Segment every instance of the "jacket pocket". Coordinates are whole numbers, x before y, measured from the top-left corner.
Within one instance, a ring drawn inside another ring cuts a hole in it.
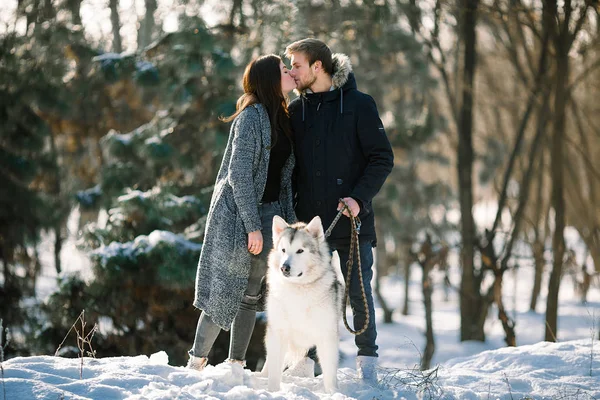
[[[225,183],[221,194],[222,198],[222,204],[227,210],[230,214],[235,215],[237,214],[237,207],[236,205],[232,187],[227,183]]]

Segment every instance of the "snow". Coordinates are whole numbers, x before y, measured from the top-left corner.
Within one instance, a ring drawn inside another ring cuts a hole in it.
[[[176,399],[230,399],[234,400],[271,399],[366,399],[420,398],[418,390],[409,383],[410,370],[392,369],[380,369],[379,377],[389,377],[379,386],[370,386],[359,381],[353,368],[342,368],[338,370],[339,392],[331,395],[324,393],[321,378],[304,378],[284,376],[281,391],[272,393],[267,391],[267,379],[238,365],[224,364],[209,366],[201,373],[178,366],[170,366],[165,351],[149,356],[83,359],[83,375],[80,379],[81,360],[49,356],[17,357],[4,362],[4,383],[8,399],[144,399],[152,400]],[[539,398],[571,398],[592,399],[600,397],[600,371],[590,376],[592,341],[583,339],[561,343],[542,342],[534,345],[485,351],[475,356],[458,358],[440,366],[437,375],[426,397],[457,399],[501,398],[506,399],[530,397]]]
[[[104,53],[93,58],[92,61],[106,61],[119,60],[123,58],[123,55],[118,53],[113,53],[107,52],[109,53]]]
[[[454,360],[445,364],[441,382],[445,390],[455,392],[459,398],[467,397],[478,398],[486,396],[490,393],[495,396],[500,393],[511,392],[513,396],[520,398],[532,395],[551,398],[566,394],[574,394],[579,390],[583,398],[585,393],[592,398],[600,397],[600,371],[596,371],[595,376],[590,376],[590,369],[593,365],[591,357],[592,352],[591,339],[560,343],[541,342],[537,344],[515,348],[506,348],[483,352],[476,356]],[[478,380],[478,384],[470,384],[467,380]]]
[[[136,61],[136,69],[141,72],[151,71],[152,70],[156,70],[156,68],[151,62],[145,61]]]
[[[187,204],[200,204],[200,200],[197,197],[189,195],[179,197],[172,195],[170,195],[167,202],[166,201],[164,205],[168,207],[179,207],[183,206]]]
[[[102,195],[102,190],[100,184],[98,184],[91,188],[86,190],[78,191],[76,195],[79,202],[87,206],[93,205],[96,199]]]
[[[136,237],[134,241],[125,243],[117,242],[112,242],[108,245],[102,246],[95,250],[90,252],[90,255],[98,258],[104,266],[112,258],[120,255],[129,258],[133,258],[143,253],[147,253],[151,251],[162,242],[168,243],[190,251],[199,251],[203,245],[189,241],[182,236],[173,233],[169,231],[156,230],[148,235],[141,235]]]
[[[144,192],[139,190],[129,190],[126,194],[119,196],[117,199],[118,202],[124,202],[132,200],[138,198],[141,200],[143,200],[147,199],[151,197],[156,194],[152,191],[152,190]]]
[[[151,137],[145,140],[144,143],[147,145],[158,145],[162,144],[162,141],[160,137],[159,137],[153,136],[155,137]]]
[[[121,134],[116,131],[111,129],[108,134],[103,137],[102,141],[108,142],[109,140],[117,142],[121,142],[124,145],[129,145],[131,142],[136,132],[137,131],[135,131],[128,133]]]
[[[201,244],[196,243],[186,240],[182,235],[178,235],[173,233],[169,231],[164,231],[156,230],[151,233],[148,237],[149,244],[154,247],[155,246],[162,242],[166,242],[175,245],[179,247],[188,249],[191,251],[200,251],[202,246]]]
[[[421,279],[419,269],[415,268],[411,277],[409,316],[403,316],[396,311],[393,324],[383,324],[378,310],[379,377],[380,386],[374,388],[357,380],[354,364],[355,347],[354,338],[341,326],[341,360],[338,372],[339,393],[331,395],[324,393],[321,378],[284,377],[281,392],[268,393],[266,379],[236,365],[223,364],[208,367],[202,372],[191,371],[181,366],[168,365],[168,356],[163,350],[149,356],[84,359],[83,378],[79,378],[80,360],[46,356],[14,358],[3,363],[6,399],[135,399],[140,400],[185,399],[291,399],[330,400],[441,399],[600,399],[600,343],[597,336],[600,325],[600,289],[589,290],[588,303],[583,304],[577,299],[568,278],[563,279],[560,295],[558,343],[543,342],[545,313],[528,311],[528,295],[532,281],[532,269],[521,268],[517,273],[508,273],[505,278],[504,294],[507,310],[516,320],[517,348],[504,347],[502,329],[492,309],[486,326],[487,342],[459,342],[460,319],[458,313],[456,293],[451,291],[445,302],[441,274],[435,273],[433,279],[435,284],[433,317],[436,346],[433,362],[434,376],[429,385],[417,387],[426,381],[416,368],[424,343],[423,332],[424,322],[419,283]],[[393,308],[398,309],[402,299],[402,281],[389,277],[383,280],[383,294]],[[156,231],[149,236],[149,241],[180,240],[169,232]],[[540,309],[546,304],[544,290],[539,302]],[[455,281],[458,275],[455,269],[450,278]]]
[[[117,202],[126,202],[138,199],[140,201],[144,201],[160,195],[162,188],[160,187],[156,187],[152,189],[144,192],[139,190],[133,190],[129,189],[127,193],[118,197]],[[171,194],[168,194],[163,205],[166,207],[180,207],[189,204],[199,204],[200,200],[196,196],[187,195],[179,197]],[[111,212],[115,213],[117,209],[112,209]]]
[[[152,121],[136,128],[132,131],[127,133],[118,133],[116,130],[112,129],[101,139],[102,143],[120,142],[123,145],[127,146],[131,144],[133,140],[144,134],[147,130],[153,127]]]

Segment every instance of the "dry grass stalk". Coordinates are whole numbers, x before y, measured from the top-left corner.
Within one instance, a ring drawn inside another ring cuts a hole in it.
[[[86,324],[85,319],[85,309],[80,314],[67,333],[65,337],[55,352],[55,356],[57,356],[62,346],[73,329],[77,336],[77,346],[79,350],[80,366],[80,379],[82,379],[84,358],[86,355],[95,358],[96,351],[93,349],[92,340],[94,335],[98,329],[97,324],[94,324],[93,328],[86,333],[85,328]],[[80,328],[78,325],[79,322]]]

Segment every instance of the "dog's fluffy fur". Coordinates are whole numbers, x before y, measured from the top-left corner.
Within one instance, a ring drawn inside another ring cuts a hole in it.
[[[338,347],[339,341],[339,321],[341,316],[344,290],[344,284],[337,254],[332,257],[325,239],[321,219],[317,216],[308,224],[300,223],[290,226],[281,218],[276,216],[273,221],[273,235],[274,247],[269,256],[269,266],[267,274],[268,292],[266,304],[268,321],[265,340],[267,355],[263,375],[268,375],[268,386],[270,391],[279,391],[283,371],[285,367],[294,368],[296,364],[302,362],[307,352],[312,346],[316,346],[323,373],[324,389],[332,394],[337,388]]]

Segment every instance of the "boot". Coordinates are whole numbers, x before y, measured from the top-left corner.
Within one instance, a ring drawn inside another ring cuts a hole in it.
[[[198,371],[202,371],[206,366],[208,361],[207,357],[199,357],[191,356],[191,354],[186,367],[187,368],[192,369]]]
[[[364,382],[372,386],[377,386],[378,382],[376,367],[377,369],[377,357],[365,356],[357,356],[356,361],[358,378]]]

